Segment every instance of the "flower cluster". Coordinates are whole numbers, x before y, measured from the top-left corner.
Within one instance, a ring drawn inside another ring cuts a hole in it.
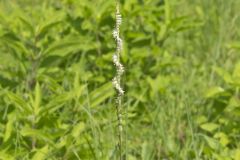
[[[113,58],[114,65],[117,67],[117,73],[120,75],[122,75],[124,71],[124,68],[122,64],[120,63],[119,58],[116,53],[115,55],[114,53]]]
[[[114,77],[112,81],[113,84],[116,89],[119,93],[121,95],[125,94],[124,93],[124,92],[119,83],[116,77]]]
[[[115,39],[116,43],[116,52],[113,56],[113,62],[117,69],[117,74],[115,78],[114,76],[113,83],[113,84],[116,90],[118,91],[119,95],[123,95],[124,93],[123,89],[121,87],[120,83],[121,75],[122,75],[124,71],[124,67],[123,66],[120,62],[120,54],[122,50],[123,46],[123,43],[119,33],[120,31],[120,26],[122,22],[122,18],[121,14],[117,12],[116,15],[116,23],[115,30],[114,28],[112,35],[113,33],[113,38]]]

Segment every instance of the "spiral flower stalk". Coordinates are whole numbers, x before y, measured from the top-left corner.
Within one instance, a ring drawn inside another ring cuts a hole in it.
[[[113,79],[112,81],[113,85],[117,92],[116,104],[116,108],[118,123],[118,143],[119,155],[119,159],[122,160],[122,132],[123,132],[121,107],[122,99],[123,94],[124,96],[124,91],[122,87],[121,86],[121,77],[124,72],[124,68],[122,64],[120,62],[120,55],[123,47],[123,43],[121,38],[120,37],[120,26],[122,22],[122,17],[120,13],[120,9],[119,4],[120,6],[119,0],[116,0],[116,11],[115,15],[116,21],[115,27],[112,34],[113,34],[113,38],[115,39],[116,43],[116,51],[113,56],[113,62],[116,67],[116,75]]]

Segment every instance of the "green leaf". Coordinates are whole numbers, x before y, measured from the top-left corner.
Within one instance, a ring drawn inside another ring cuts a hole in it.
[[[32,110],[28,103],[26,101],[16,94],[9,92],[8,91],[7,95],[11,102],[12,103],[16,105],[16,106],[21,112],[26,113],[31,113]]]
[[[198,124],[202,124],[207,122],[207,117],[202,115],[201,116],[197,116],[196,119],[196,123]]]
[[[13,122],[14,124],[15,118],[16,116],[14,112],[8,115],[8,121],[5,128],[5,132],[3,142],[6,142],[10,137],[13,131],[13,126],[14,128]]]
[[[240,100],[238,96],[235,95],[231,97],[228,103],[228,105],[226,109],[225,108],[225,112],[232,116],[236,116],[236,117],[240,116]]]
[[[214,137],[214,138],[218,138],[221,145],[222,144],[223,146],[227,146],[230,142],[230,140],[226,134],[222,132],[219,132],[215,134]]]
[[[44,37],[53,27],[55,27],[63,22],[63,21],[58,20],[58,21],[51,22],[45,25],[40,28],[37,34],[37,37],[40,39]]]
[[[141,155],[141,159],[145,160],[149,159],[153,159],[152,155],[152,151],[153,153],[151,146],[150,148],[151,144],[150,146],[149,143],[145,141],[141,146],[142,150]]]
[[[206,136],[204,136],[204,140],[205,139],[207,143],[212,149],[217,150],[219,149],[220,145],[217,140],[214,139],[210,137]]]
[[[50,46],[49,47],[43,54],[52,55],[65,56],[70,52],[76,50],[75,47],[76,46],[80,45],[80,42],[76,40],[72,41],[65,41],[67,40],[63,41],[56,42]]]
[[[239,82],[240,76],[240,62],[236,64],[233,72],[233,76],[234,80],[238,82]],[[235,80],[235,79],[236,79],[237,80]]]
[[[33,155],[32,160],[45,160],[47,157],[48,151],[49,153],[49,149],[48,145],[47,145],[42,148],[35,151],[37,152]]]
[[[102,17],[108,15],[103,13],[107,12],[109,9],[110,9],[113,3],[111,2],[113,1],[97,1],[100,2],[100,3],[93,7],[95,8],[92,10],[96,12],[94,13],[99,24],[100,21],[101,23],[101,20],[105,17]]]
[[[89,103],[90,101],[90,106],[93,107],[95,107],[106,100],[108,98],[113,96],[114,94],[114,90],[112,84],[113,83],[107,83],[105,84],[91,92],[89,95],[90,100]],[[87,101],[84,102],[87,103]]]
[[[57,41],[50,45],[43,53],[43,55],[51,56],[55,55],[63,57],[73,52],[76,52],[80,50],[83,51],[87,51],[96,48],[97,46],[96,42],[91,42],[91,38],[89,41],[89,37],[87,40],[86,38],[88,37],[69,37],[62,40],[58,41]]]
[[[35,30],[34,32],[34,28],[31,23],[29,19],[30,18],[22,15],[19,17],[19,19],[22,23],[23,25],[24,23],[24,29],[25,27],[28,31],[32,32],[31,33],[33,37]]]
[[[52,139],[52,135],[50,134],[45,133],[41,130],[34,129],[26,127],[24,128],[20,131],[20,132],[22,136],[27,137],[33,137],[38,139],[41,140],[48,142],[52,144],[53,144],[52,140],[50,139]]]
[[[169,0],[165,0],[165,8],[164,6],[165,10],[165,23],[168,24],[171,22],[171,10],[170,6],[169,2],[170,4]]]
[[[11,155],[13,154],[9,154],[3,151],[0,151],[0,160],[15,160],[15,158]]]
[[[128,160],[136,160],[139,159],[135,157],[135,156],[128,154],[127,157]]]
[[[13,50],[14,50],[16,54],[15,58],[20,59],[21,59],[22,55],[28,56],[31,55],[32,52],[26,48],[25,44],[22,42],[20,40],[16,35],[17,34],[13,33],[9,32],[11,33],[7,33],[0,37],[0,42],[7,46],[8,46]]]
[[[228,44],[227,43],[227,47],[233,49],[240,49],[240,42],[238,41],[234,41],[236,42],[232,42]]]
[[[200,126],[203,130],[210,132],[212,132],[218,128],[219,128],[219,125],[214,123],[205,123]]]
[[[65,90],[64,89],[52,76],[51,78],[49,74],[49,76],[45,74],[40,74],[39,78],[41,82],[42,81],[46,84],[47,84],[49,90],[50,88],[51,92],[56,93],[62,92],[61,93]]]
[[[68,94],[70,93],[64,93],[64,94],[56,96],[56,97],[51,98],[51,100],[46,106],[41,108],[40,115],[49,114],[50,114],[58,109],[72,97]]]
[[[81,85],[80,82],[80,76],[78,71],[75,75],[74,79],[73,88],[72,95],[73,99],[75,96],[78,100],[79,99],[83,91],[86,87],[86,85]]]
[[[212,87],[209,89],[208,90],[205,95],[206,98],[211,98],[216,96],[224,92],[225,90],[223,88],[216,86],[217,87]]]
[[[238,149],[235,151],[235,155],[234,160],[240,160],[240,149]]]
[[[159,93],[164,93],[173,80],[173,78],[169,76],[162,76],[158,75],[155,79],[151,78],[150,76],[146,78],[147,81],[151,88],[150,94],[151,96],[152,97]]]
[[[223,78],[224,81],[229,84],[232,84],[233,82],[232,76],[227,72],[221,68],[217,67],[214,68],[214,69],[217,74],[222,78]]]
[[[85,128],[85,123],[81,122],[76,125],[74,125],[72,132],[73,133],[71,133],[74,138],[79,138],[79,137],[82,131],[83,132]]]

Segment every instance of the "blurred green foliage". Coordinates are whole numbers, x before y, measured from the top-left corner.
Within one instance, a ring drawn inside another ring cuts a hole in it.
[[[121,31],[124,42],[124,51],[122,55],[122,60],[126,70],[124,77],[124,86],[126,93],[123,106],[124,114],[124,154],[128,160],[153,160],[158,159],[181,160],[207,160],[211,159],[222,160],[240,160],[239,83],[239,37],[240,31],[237,26],[240,25],[239,12],[240,2],[235,0],[202,1],[186,0],[124,0],[122,4],[123,24]],[[5,160],[93,160],[102,160],[116,159],[117,125],[115,113],[114,99],[115,93],[110,81],[115,73],[112,61],[115,45],[112,35],[114,25],[115,1],[95,0],[0,0],[0,122],[0,159]]]

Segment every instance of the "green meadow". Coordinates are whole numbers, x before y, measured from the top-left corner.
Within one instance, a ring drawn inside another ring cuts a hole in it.
[[[123,43],[123,48],[120,59],[125,69],[121,83],[125,92],[122,100],[121,109],[123,132],[122,130],[121,160],[240,160],[240,9],[240,0],[122,0],[120,7],[122,18],[120,33]],[[118,117],[116,111],[116,102],[117,93],[111,81],[116,74],[116,68],[113,63],[113,56],[116,50],[116,44],[112,34],[115,24],[115,0],[0,0],[0,160],[120,160],[118,142]]]

